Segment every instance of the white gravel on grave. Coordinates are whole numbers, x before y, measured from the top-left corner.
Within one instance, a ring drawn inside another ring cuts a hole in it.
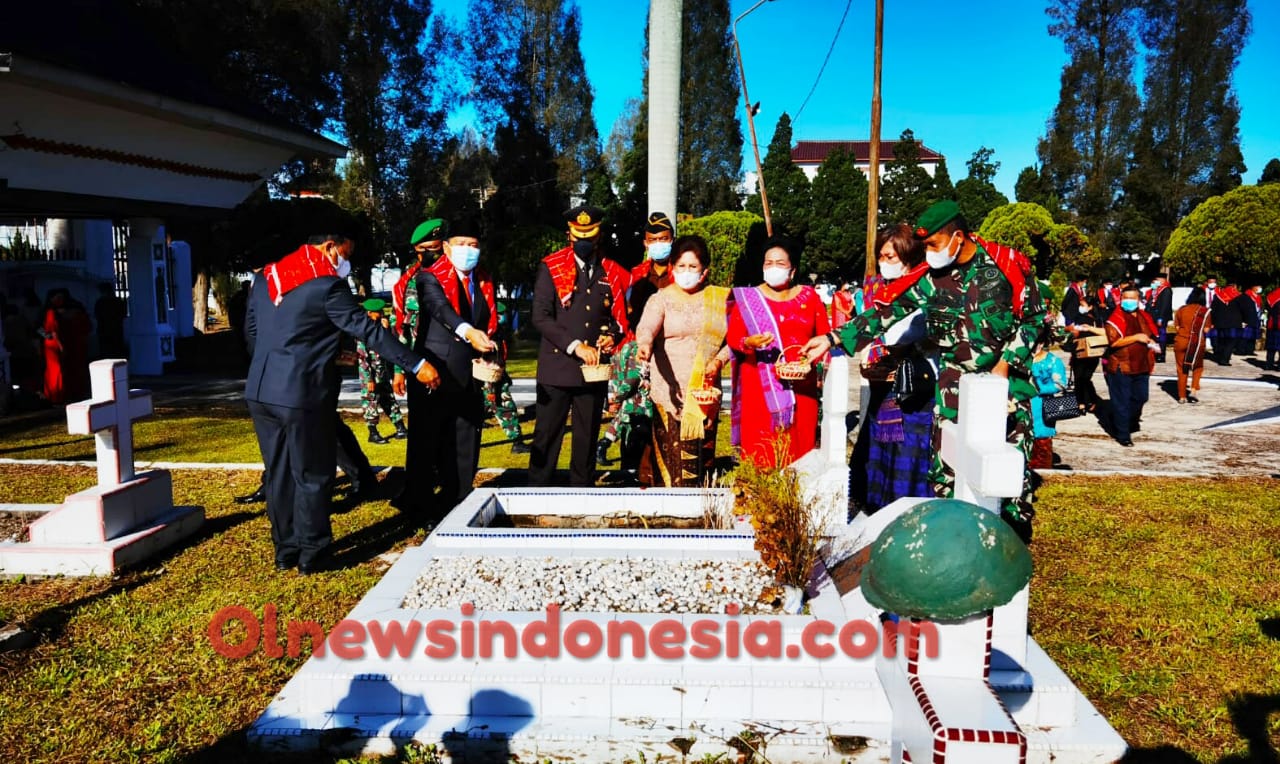
[[[743,613],[776,613],[770,602],[758,603],[764,590],[773,587],[773,574],[757,560],[695,560],[640,558],[555,558],[458,556],[436,558],[425,568],[405,598],[403,608],[455,608],[470,602],[479,611],[543,612],[547,604],[558,603],[563,611],[594,612],[723,614],[730,603],[738,605]]]

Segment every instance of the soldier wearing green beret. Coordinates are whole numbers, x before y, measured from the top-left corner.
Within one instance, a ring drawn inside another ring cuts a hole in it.
[[[361,341],[357,341],[357,364],[361,386],[361,400],[363,408],[363,415],[369,430],[368,441],[374,444],[385,444],[390,441],[378,432],[381,411],[385,411],[396,431],[393,437],[403,439],[407,437],[403,414],[391,390],[392,369],[389,364]],[[362,306],[372,320],[381,322],[385,328],[390,328],[384,312],[385,300],[375,298],[364,301]]]
[[[1046,307],[1025,256],[1007,247],[987,242],[972,234],[955,201],[942,201],[931,206],[918,220],[913,235],[924,245],[930,272],[890,304],[873,306],[830,335],[811,339],[804,351],[815,360],[838,342],[846,351],[856,351],[884,332],[888,327],[919,309],[926,317],[929,342],[936,346],[940,361],[932,442],[934,455],[929,477],[939,497],[953,496],[954,474],[941,460],[941,421],[957,421],[959,380],[963,373],[989,372],[1008,378],[1012,410],[1009,422],[1009,439],[1026,457],[1022,495],[1005,503],[1003,516],[1026,541],[1030,541],[1036,476],[1029,466],[1033,441],[1031,403],[1038,391],[1029,374],[1032,357],[1046,319]]]
[[[413,265],[406,269],[393,288],[392,293],[393,308],[397,333],[404,343],[413,347],[419,323],[419,310],[417,290],[408,288],[414,283],[417,275],[425,265],[429,267],[442,252],[446,226],[442,219],[434,218],[418,225],[411,235],[410,240],[416,259]]]

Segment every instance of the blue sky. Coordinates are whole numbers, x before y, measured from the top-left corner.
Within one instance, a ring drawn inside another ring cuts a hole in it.
[[[926,146],[945,154],[953,181],[965,177],[965,162],[979,146],[992,147],[1001,166],[995,183],[1010,199],[1018,172],[1035,161],[1035,146],[1058,99],[1059,77],[1066,58],[1061,43],[1048,35],[1044,0],[885,0],[881,138],[891,139],[909,126]],[[795,140],[866,139],[869,134],[875,10],[873,0],[854,0],[819,85],[797,120],[797,113],[814,83],[846,6],[845,0],[770,0],[742,20],[739,29],[750,98],[762,104],[755,122],[762,153],[783,110],[793,116]],[[593,111],[603,143],[627,100],[641,94],[643,36],[648,8],[646,0],[578,0],[583,22],[582,51],[595,98]],[[1280,112],[1274,82],[1280,67],[1280,1],[1249,0],[1253,27],[1233,82],[1241,105],[1240,137],[1246,165],[1245,183],[1255,183],[1268,159],[1280,156]],[[435,8],[459,20],[465,18],[466,0],[435,0]],[[730,0],[734,17],[753,6],[757,0]],[[744,169],[753,169],[749,144],[744,150]],[[955,43],[955,31],[972,30],[972,36]],[[698,0],[685,0],[686,13],[698,7]],[[745,139],[747,121],[740,107]]]

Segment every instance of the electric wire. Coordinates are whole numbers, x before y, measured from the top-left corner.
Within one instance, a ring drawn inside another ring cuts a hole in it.
[[[845,9],[834,36],[814,83],[792,120],[793,126],[799,119],[801,114],[812,96],[816,90],[835,47],[852,4],[852,0],[847,0]]]

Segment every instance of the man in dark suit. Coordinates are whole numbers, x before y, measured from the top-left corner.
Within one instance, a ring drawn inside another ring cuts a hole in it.
[[[271,523],[276,567],[283,571],[296,565],[304,575],[323,569],[330,539],[330,485],[334,477],[336,454],[335,412],[340,381],[335,362],[342,333],[351,334],[404,368],[413,369],[419,382],[432,389],[440,383],[437,373],[427,361],[400,344],[390,332],[369,318],[351,294],[346,278],[354,242],[344,234],[314,235],[306,245],[264,268],[255,278],[246,312],[245,332],[252,358],[244,392],[267,470],[267,513]]]
[[[544,258],[537,271],[532,307],[532,322],[541,336],[536,379],[536,418],[529,471],[530,486],[550,486],[559,455],[565,428],[566,415],[572,410],[573,434],[569,485],[583,487],[594,486],[594,449],[599,430],[606,391],[606,381],[586,383],[581,366],[603,363],[600,356],[607,355],[631,333],[626,315],[625,293],[631,279],[628,271],[610,259],[602,257],[599,246],[603,212],[593,207],[578,207],[566,212],[570,245]]]
[[[1163,276],[1157,276],[1153,279],[1147,298],[1147,311],[1155,321],[1158,329],[1158,341],[1160,349],[1156,354],[1156,362],[1162,364],[1165,360],[1166,347],[1168,343],[1167,326],[1173,317],[1172,299],[1173,295],[1172,289]]]
[[[406,452],[405,489],[395,505],[408,512],[425,514],[427,522],[434,523],[472,491],[485,416],[481,384],[472,375],[473,360],[497,348],[491,337],[499,329],[494,286],[487,272],[477,266],[480,253],[476,227],[466,220],[451,223],[443,248],[443,256],[417,274],[414,286],[420,313],[414,348],[439,370],[441,383],[434,395],[415,389],[408,390],[410,431],[414,442],[422,446]],[[403,387],[403,376],[397,376],[395,387]]]

